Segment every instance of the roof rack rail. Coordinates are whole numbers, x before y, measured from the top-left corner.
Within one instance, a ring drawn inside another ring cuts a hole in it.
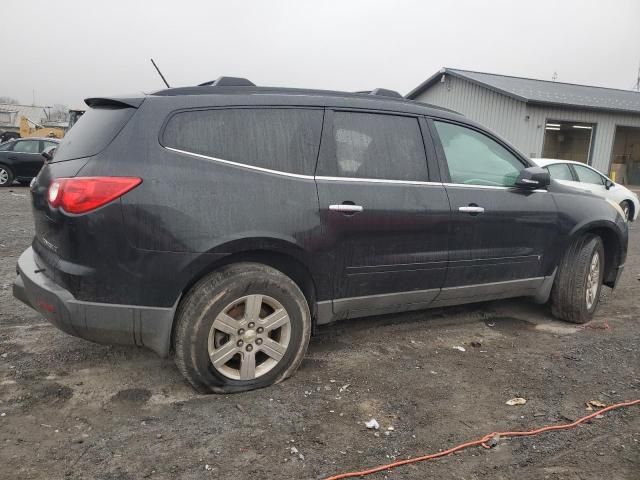
[[[255,86],[255,84],[246,78],[236,77],[221,76],[214,80],[210,81],[199,84],[198,86]]]
[[[383,96],[397,98],[404,98],[399,92],[388,89],[381,88],[377,88],[368,93],[371,95],[379,96]]]

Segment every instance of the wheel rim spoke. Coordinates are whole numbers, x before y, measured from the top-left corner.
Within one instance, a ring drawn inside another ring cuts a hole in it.
[[[279,361],[284,355],[286,351],[286,347],[277,342],[270,338],[265,338],[260,348],[263,352],[274,360]]]
[[[280,309],[270,315],[261,321],[261,325],[266,331],[270,331],[278,328],[288,323],[289,323],[289,317],[285,309]]]
[[[258,321],[263,299],[262,295],[249,295],[245,302],[245,321]]]
[[[210,355],[211,360],[213,364],[216,368],[219,368],[226,364],[237,352],[238,348],[233,341],[229,341],[219,348],[213,351]]]
[[[221,312],[216,318],[213,324],[213,328],[230,335],[236,335],[241,325],[238,321],[226,314],[227,313]]]
[[[248,352],[246,351],[242,353],[242,358],[240,370],[240,380],[249,380],[255,378],[256,371],[256,360],[254,352]]]

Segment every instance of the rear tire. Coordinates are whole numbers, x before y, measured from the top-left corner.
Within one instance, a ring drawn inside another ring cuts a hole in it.
[[[629,222],[631,220],[632,216],[632,207],[630,202],[626,200],[622,202],[621,201],[620,206],[624,213],[625,221]]]
[[[224,267],[206,276],[193,287],[182,302],[178,310],[174,336],[175,362],[179,370],[194,388],[202,393],[233,393],[265,387],[282,381],[292,375],[301,363],[309,343],[311,328],[311,316],[306,299],[298,286],[288,277],[276,269],[257,263],[239,263]]]
[[[591,320],[598,305],[601,290],[604,271],[604,249],[600,237],[590,234],[577,239],[569,248],[565,254],[558,268],[557,276],[554,282],[551,294],[551,300],[552,314],[559,319],[574,323],[582,324]]]
[[[13,185],[14,175],[12,170],[8,167],[0,163],[0,187],[7,187]]]

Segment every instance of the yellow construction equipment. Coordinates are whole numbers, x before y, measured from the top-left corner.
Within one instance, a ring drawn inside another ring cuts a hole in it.
[[[23,116],[20,121],[20,135],[22,138],[33,137],[48,137],[61,139],[64,135],[64,130],[60,128],[45,127]]]

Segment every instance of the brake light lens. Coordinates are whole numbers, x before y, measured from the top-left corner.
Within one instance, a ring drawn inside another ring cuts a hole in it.
[[[120,197],[142,183],[142,179],[137,177],[76,177],[72,178],[58,178],[51,183],[48,190],[48,200],[51,208],[59,208],[70,214],[83,214],[99,208]]]

